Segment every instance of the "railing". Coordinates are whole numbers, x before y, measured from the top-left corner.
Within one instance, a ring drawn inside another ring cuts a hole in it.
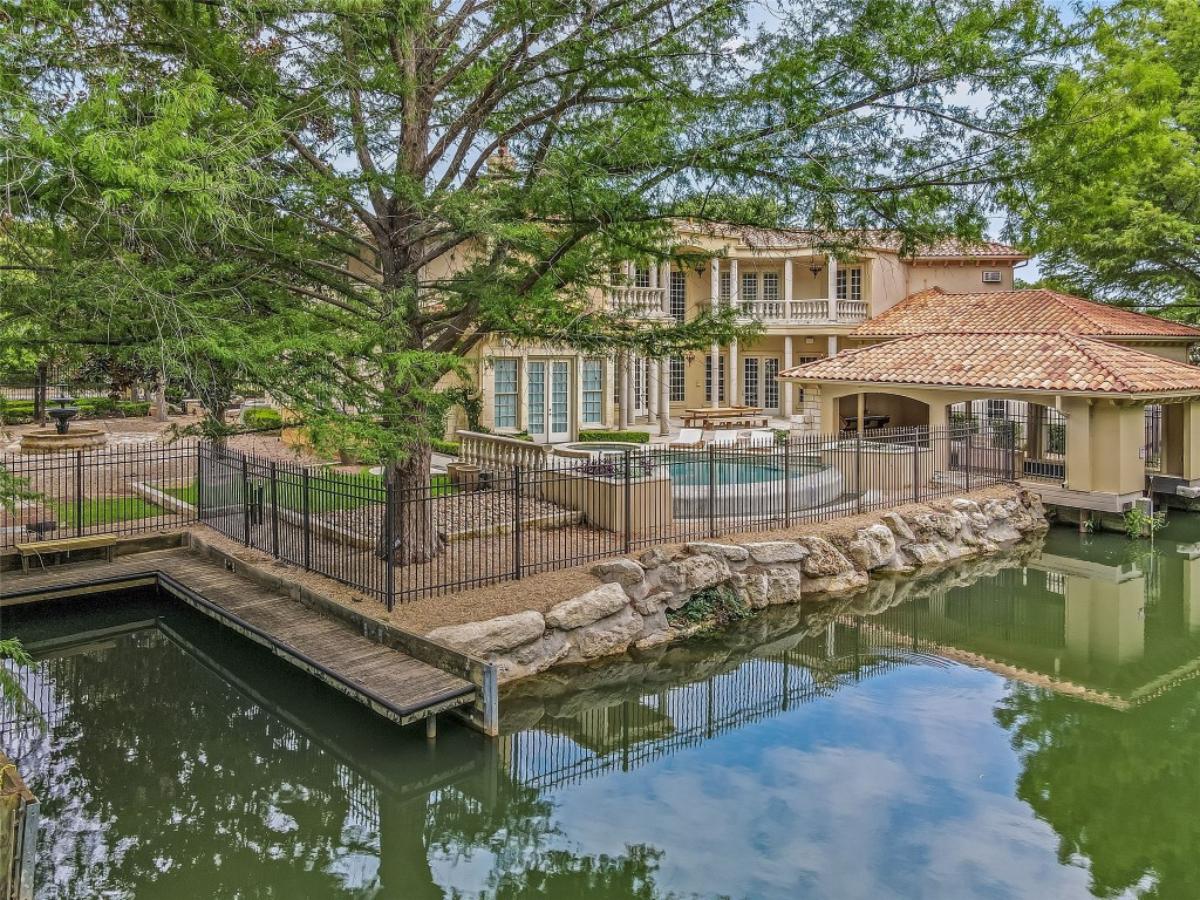
[[[36,859],[39,816],[39,803],[27,787],[10,759],[0,752],[0,900],[33,900],[34,868]]]
[[[772,446],[690,449],[642,447],[618,451],[567,451],[548,456],[542,446],[495,435],[460,432],[464,456],[479,468],[399,487],[370,472],[354,474],[260,458],[212,444],[162,445],[52,457],[8,456],[0,462],[27,481],[31,496],[5,516],[4,543],[80,533],[143,532],[200,522],[231,539],[350,586],[386,604],[510,580],[666,544],[708,539],[728,533],[771,530],[934,498],[1014,479],[1022,473],[1022,453],[1011,444],[992,440],[980,448],[978,425],[858,435],[796,435]]]
[[[465,462],[489,468],[509,468],[520,466],[528,470],[539,468],[545,459],[547,449],[544,445],[505,436],[460,430],[456,433],[460,444],[460,458]]]
[[[612,311],[625,315],[640,318],[663,318],[669,315],[666,306],[666,288],[660,287],[610,286],[606,288],[609,307]]]
[[[826,298],[791,300],[759,300],[742,303],[737,307],[741,318],[766,324],[791,325],[841,325],[861,323],[868,318],[868,304],[864,301],[837,300],[833,301]],[[721,301],[720,306],[725,307],[731,305],[726,301]],[[711,308],[712,304],[709,300],[705,305]]]

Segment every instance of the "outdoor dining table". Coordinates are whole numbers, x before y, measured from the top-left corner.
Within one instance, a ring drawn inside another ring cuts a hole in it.
[[[749,425],[760,419],[765,425],[766,419],[763,408],[757,407],[738,406],[736,407],[716,407],[694,408],[685,409],[682,419],[684,427],[701,427],[710,428],[716,423],[735,425],[740,424]]]

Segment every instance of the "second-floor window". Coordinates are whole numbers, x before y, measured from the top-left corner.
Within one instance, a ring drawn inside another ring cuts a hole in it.
[[[647,267],[639,267],[634,268],[634,286],[647,288],[650,287],[650,269]]]
[[[836,299],[862,301],[862,267],[857,267],[837,268],[836,275]]]
[[[762,274],[762,299],[766,302],[777,302],[780,298],[779,277],[778,273],[772,272],[767,272]]]
[[[731,274],[728,272],[721,272],[719,278],[719,299],[722,304],[728,304],[731,300]]]
[[[493,423],[495,428],[517,428],[518,359],[510,358],[496,359],[494,365],[494,398]]]
[[[677,322],[684,322],[686,314],[686,274],[681,271],[672,271],[670,283],[670,313]]]
[[[758,291],[758,273],[743,273],[741,279],[741,301],[744,303],[753,303],[757,302],[759,298]]]

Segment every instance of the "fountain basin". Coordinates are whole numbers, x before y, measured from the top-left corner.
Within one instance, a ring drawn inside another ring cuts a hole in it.
[[[107,444],[107,432],[98,429],[76,428],[61,434],[56,431],[46,431],[32,432],[22,435],[20,442],[20,452],[30,454],[49,454],[66,452],[95,450]]]

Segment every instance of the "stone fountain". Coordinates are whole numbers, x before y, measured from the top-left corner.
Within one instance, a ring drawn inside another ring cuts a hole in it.
[[[66,384],[59,387],[59,395],[49,400],[57,406],[47,410],[47,414],[56,421],[54,432],[42,431],[27,433],[21,437],[20,448],[22,452],[42,454],[95,449],[105,445],[107,441],[107,433],[99,429],[85,428],[70,429],[70,420],[80,413],[78,407],[73,406],[74,398],[67,395]]]

